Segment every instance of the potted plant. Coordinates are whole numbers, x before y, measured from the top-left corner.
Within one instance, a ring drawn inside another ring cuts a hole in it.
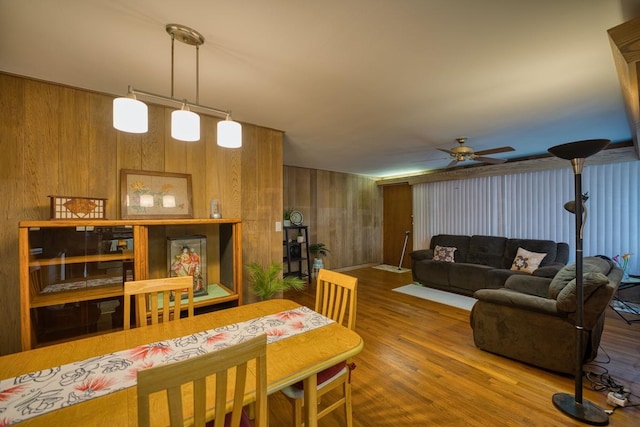
[[[270,265],[266,268],[260,264],[255,262],[246,265],[249,275],[249,279],[251,283],[251,288],[256,295],[261,300],[267,300],[273,297],[274,294],[291,289],[300,290],[304,289],[305,285],[304,281],[298,277],[292,276],[283,277],[281,274],[282,268],[282,264],[272,261]]]
[[[330,251],[324,243],[314,243],[309,246],[309,251],[314,257],[313,269],[315,273],[320,269],[324,267],[322,257],[327,256]]]
[[[293,211],[293,208],[289,207],[288,207],[284,209],[284,211],[283,222],[285,227],[287,227],[291,226],[290,216]]]

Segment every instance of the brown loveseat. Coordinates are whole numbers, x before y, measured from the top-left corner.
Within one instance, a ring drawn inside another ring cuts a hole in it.
[[[575,324],[576,312],[575,263],[560,270],[553,279],[520,275],[509,277],[503,289],[483,289],[475,292],[474,297],[478,300],[473,307],[470,320],[475,344],[481,349],[553,371],[569,374],[576,373],[576,331]],[[585,257],[583,282],[584,298],[584,363],[589,362],[596,357],[605,321],[605,311],[622,278],[622,270],[605,257]]]
[[[425,286],[471,296],[477,289],[492,288],[502,288],[507,278],[513,275],[531,275],[510,269],[520,247],[531,252],[546,254],[539,267],[531,274],[535,276],[551,278],[568,262],[569,246],[565,243],[559,243],[549,240],[525,239],[510,239],[502,237],[476,235],[472,236],[439,234],[432,237],[429,249],[411,252],[413,280]],[[433,261],[435,246],[456,248],[453,262]]]

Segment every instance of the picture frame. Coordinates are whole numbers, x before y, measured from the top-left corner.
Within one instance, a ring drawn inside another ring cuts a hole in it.
[[[203,235],[189,235],[191,236],[167,237],[167,265],[168,277],[193,276],[193,285],[194,297],[208,295],[207,267],[207,237]],[[188,295],[183,295],[184,299]]]
[[[191,174],[138,170],[122,169],[120,177],[121,191],[121,219],[150,219],[173,218],[193,218],[192,193],[192,187]]]

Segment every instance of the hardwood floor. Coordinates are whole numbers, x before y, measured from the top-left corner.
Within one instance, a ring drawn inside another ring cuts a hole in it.
[[[391,291],[396,287],[412,282],[411,273],[393,273],[370,268],[345,271],[359,278],[356,331],[363,337],[365,348],[355,359],[357,368],[352,374],[354,427],[403,426],[579,426],[585,425],[564,415],[553,406],[551,398],[555,392],[574,393],[574,378],[562,376],[482,351],[474,346],[469,320],[469,312]],[[609,308],[597,365],[586,366],[585,370],[607,371],[617,382],[632,390],[631,405],[640,401],[640,322],[629,326]],[[270,397],[270,427],[291,425],[291,409],[289,403],[280,393]],[[617,409],[610,417],[610,426],[632,426],[640,424],[640,407]],[[589,381],[584,381],[584,398],[606,409],[610,408],[606,403],[607,391],[591,391]],[[304,292],[286,292],[285,297],[313,308],[315,287],[309,286]],[[320,420],[320,426],[344,426],[344,415],[339,410]]]

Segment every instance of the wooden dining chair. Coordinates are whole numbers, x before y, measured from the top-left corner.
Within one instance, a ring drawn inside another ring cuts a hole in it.
[[[357,278],[341,273],[324,269],[320,269],[318,273],[316,294],[315,311],[354,331],[355,329],[357,300]],[[328,392],[342,386],[341,398],[329,405],[318,413],[318,420],[343,405],[347,427],[353,427],[352,410],[350,372],[355,366],[352,362],[346,361],[340,363],[317,374],[318,389],[317,394],[319,399]],[[282,390],[283,394],[291,401],[293,409],[293,426],[298,427],[302,426],[302,415],[304,396],[302,381]]]
[[[138,327],[154,324],[180,318],[181,311],[186,308],[188,317],[193,317],[194,311],[193,276],[181,276],[177,277],[152,279],[124,282],[124,330],[131,328],[131,300],[133,295],[135,302],[135,320]],[[182,293],[186,293],[188,297],[185,302],[182,297]]]
[[[246,390],[255,390],[255,427],[267,427],[266,335],[263,334],[235,345],[181,361],[137,371],[138,426],[144,427],[151,426],[150,399],[151,394],[162,392],[167,400],[171,426],[183,426],[187,420],[190,425],[198,427],[206,426],[219,427],[225,426],[234,427],[252,426],[243,409]],[[207,408],[207,393],[215,391],[215,406]],[[249,372],[248,363],[255,360],[255,376]],[[255,377],[255,386],[247,388],[247,377]],[[213,387],[213,378],[210,378],[210,387],[207,387],[207,377],[215,376],[215,387]],[[232,395],[231,409],[228,414],[228,397]],[[192,403],[193,412],[185,412],[185,408]],[[157,406],[152,409],[157,413]],[[215,420],[207,422],[207,418]],[[190,383],[192,388],[187,388]],[[235,381],[230,380],[235,377]]]

